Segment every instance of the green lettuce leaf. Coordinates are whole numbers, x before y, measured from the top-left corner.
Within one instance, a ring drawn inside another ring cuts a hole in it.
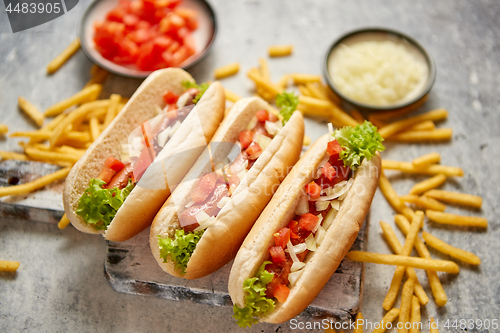
[[[346,126],[335,131],[333,135],[339,143],[343,150],[340,154],[340,158],[344,161],[344,166],[349,166],[351,170],[355,170],[361,164],[364,159],[370,160],[375,155],[376,151],[384,151],[385,149],[382,143],[384,140],[378,132],[376,127],[369,121],[365,121],[364,123],[355,127]]]
[[[160,256],[166,263],[168,260],[168,256],[173,261],[177,270],[184,274],[190,258],[197,244],[204,232],[204,230],[185,233],[184,229],[176,230],[174,239],[158,236],[158,239],[160,251]]]
[[[209,87],[209,83],[203,83],[199,85],[194,82],[190,81],[184,81],[183,80],[182,85],[185,89],[194,88],[198,89],[200,91],[195,97],[193,100],[193,103],[196,104],[201,98],[205,92],[208,88]]]
[[[91,179],[89,186],[81,197],[76,212],[76,214],[82,217],[85,223],[93,226],[97,230],[106,230],[116,213],[132,190],[135,185],[130,179],[126,187],[122,189],[117,188],[109,189],[102,188],[106,183],[100,179]]]
[[[265,315],[275,309],[275,303],[274,299],[266,297],[266,287],[268,283],[270,283],[274,275],[265,270],[265,265],[272,263],[269,261],[265,261],[259,268],[254,278],[249,278],[244,281],[243,288],[247,293],[245,300],[245,308],[240,308],[236,305],[233,306],[234,315],[233,316],[240,327],[250,327],[254,324],[258,323],[258,317]]]
[[[299,103],[299,98],[292,92],[288,92],[284,91],[276,96],[276,104],[280,109],[280,114],[283,118],[283,124],[286,124],[296,109]]]

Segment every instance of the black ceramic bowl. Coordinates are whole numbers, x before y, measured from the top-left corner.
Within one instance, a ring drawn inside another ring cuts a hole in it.
[[[363,28],[346,33],[339,38],[329,47],[323,62],[323,74],[327,83],[334,92],[342,99],[356,108],[371,111],[382,111],[402,109],[418,105],[425,100],[434,83],[436,75],[436,67],[433,59],[429,52],[418,42],[411,37],[403,33],[394,30],[383,28],[374,27],[370,28]],[[395,42],[402,42],[420,57],[424,59],[428,72],[427,79],[416,91],[412,92],[411,98],[383,106],[373,105],[358,101],[345,95],[335,84],[330,72],[330,67],[333,63],[331,58],[334,51],[339,45],[347,43],[352,43],[371,40],[391,40]]]
[[[152,71],[142,71],[138,69],[133,65],[119,65],[103,57],[95,48],[93,39],[94,31],[93,25],[95,21],[103,21],[109,11],[117,5],[120,0],[96,0],[89,5],[81,19],[78,30],[82,50],[91,61],[103,68],[115,74],[127,77],[138,78],[146,78]],[[181,6],[195,10],[198,14],[198,29],[193,32],[193,36],[197,50],[196,54],[187,59],[180,67],[186,69],[197,63],[204,58],[211,47],[215,39],[217,30],[217,25],[215,13],[207,1],[203,0],[183,0]]]

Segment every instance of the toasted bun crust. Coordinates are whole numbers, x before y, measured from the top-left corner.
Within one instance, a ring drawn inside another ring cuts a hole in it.
[[[65,182],[63,192],[63,199],[66,215],[74,226],[81,231],[88,233],[102,233],[108,240],[119,241],[127,240],[148,227],[155,215],[170,193],[168,186],[163,189],[147,189],[141,186],[142,178],[119,210],[106,231],[99,231],[84,222],[82,218],[75,213],[81,196],[88,186],[90,179],[98,176],[108,156],[120,158],[121,144],[125,143],[131,132],[142,123],[156,116],[156,106],[164,104],[162,96],[166,89],[180,95],[184,90],[182,86],[182,81],[195,81],[188,73],[181,69],[170,68],[154,72],[140,86],[120,113],[85,153],[72,169]],[[212,84],[197,105],[183,122],[181,126],[162,151],[159,157],[166,152],[175,151],[182,147],[188,151],[193,140],[186,140],[188,134],[194,130],[192,128],[197,121],[203,125],[197,131],[203,131],[207,143],[215,131],[223,116],[225,99],[222,86],[217,82]],[[185,171],[194,163],[200,151],[192,150],[178,163],[183,164],[177,169]]]
[[[164,263],[160,255],[157,236],[171,237],[180,226],[177,212],[189,202],[192,189],[197,185],[199,178],[204,174],[211,171],[211,163],[207,152],[201,155],[197,162],[186,176],[184,181],[178,186],[162,208],[152,224],[150,236],[150,245],[153,254],[162,269],[172,275],[188,279],[200,278],[219,269],[232,259],[255,221],[270,199],[272,194],[294,164],[299,159],[303,139],[304,127],[302,115],[297,111],[259,158],[242,180],[228,202],[219,213],[214,224],[206,229],[190,259],[184,275],[180,275],[171,261]],[[268,104],[259,98],[253,97],[238,101],[219,128],[211,142],[236,142],[240,133],[258,110],[268,108]],[[215,160],[222,154],[225,147],[212,147],[212,155]]]
[[[296,283],[291,289],[288,298],[284,303],[278,303],[274,311],[266,317],[260,318],[262,322],[279,323],[289,320],[301,312],[311,303],[327,282],[349,250],[356,238],[359,230],[367,214],[376,189],[381,168],[381,156],[377,153],[369,162],[364,161],[355,173],[354,182],[334,221],[328,230],[322,243],[315,252],[311,252],[307,257],[304,271]],[[245,240],[235,259],[230,273],[228,289],[233,303],[241,307],[245,306],[245,293],[243,289],[243,284],[246,279],[253,277],[262,262],[269,259],[268,248],[273,245],[273,233],[288,224],[295,214],[295,209],[304,186],[312,180],[314,172],[326,155],[326,146],[330,135],[325,135],[314,144],[294,167],[257,221]]]

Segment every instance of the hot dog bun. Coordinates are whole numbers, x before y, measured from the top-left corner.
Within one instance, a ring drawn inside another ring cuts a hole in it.
[[[192,77],[182,69],[174,68],[169,68],[154,72],[140,86],[122,110],[73,167],[65,182],[63,192],[63,199],[66,215],[74,226],[81,231],[94,234],[101,233],[106,239],[114,241],[123,241],[132,237],[149,226],[155,215],[170,194],[168,186],[162,189],[148,189],[142,186],[143,179],[136,185],[116,214],[106,231],[94,229],[91,225],[87,225],[76,213],[79,201],[92,178],[97,178],[104,165],[105,160],[110,156],[119,158],[122,149],[121,144],[126,143],[129,135],[137,126],[157,115],[156,106],[164,104],[162,95],[167,90],[179,95],[185,91],[181,83],[185,81],[194,81]],[[192,149],[195,137],[204,135],[205,143],[209,141],[222,119],[225,106],[225,99],[222,86],[217,82],[213,82],[203,96],[159,154],[158,159],[167,152],[186,151],[177,169],[183,174],[176,176],[180,179],[196,160],[201,150]],[[193,133],[195,125],[201,123],[196,129],[199,133]],[[147,178],[147,171],[143,178]]]
[[[367,214],[376,189],[381,168],[381,158],[378,152],[369,162],[365,160],[357,170],[354,176],[354,182],[337,215],[332,224],[327,230],[324,240],[315,252],[310,252],[306,258],[304,271],[295,284],[291,288],[287,300],[283,303],[276,302],[276,309],[268,315],[258,320],[271,323],[279,323],[289,320],[304,310],[313,300],[327,282],[347,253],[354,242],[362,224]],[[295,214],[295,209],[304,186],[312,180],[314,173],[326,155],[326,147],[331,135],[324,135],[316,142],[293,168],[263,212],[248,235],[236,256],[230,274],[228,288],[233,303],[241,308],[245,307],[245,293],[243,289],[243,284],[246,279],[255,276],[257,270],[264,261],[269,259],[269,247],[274,245],[273,234],[281,228],[286,226]]]
[[[185,274],[180,274],[170,259],[166,264],[161,257],[158,242],[158,236],[165,237],[172,237],[176,230],[180,228],[178,213],[179,209],[183,207],[191,200],[190,195],[202,175],[212,171],[210,158],[207,158],[208,153],[204,152],[186,176],[184,181],[177,187],[153,221],[150,236],[150,244],[152,252],[161,268],[166,272],[172,275],[189,279],[199,278],[218,270],[232,259],[255,221],[270,199],[273,193],[279,184],[285,177],[291,167],[299,158],[303,140],[304,127],[302,115],[296,111],[288,122],[272,141],[248,172],[227,203],[218,214],[215,223],[207,228],[197,245],[188,263]],[[254,97],[240,100],[234,106],[221,125],[212,139],[212,144],[218,142],[236,142],[241,131],[245,129],[249,122],[258,110],[268,109],[269,105],[260,98]],[[211,146],[212,157],[215,161],[228,154],[229,145]]]

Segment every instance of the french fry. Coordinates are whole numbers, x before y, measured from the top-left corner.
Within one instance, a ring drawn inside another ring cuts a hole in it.
[[[85,144],[91,141],[91,138],[89,132],[73,131],[64,132],[62,138],[58,141],[58,145],[60,145],[81,146],[75,143]]]
[[[432,198],[428,197],[424,195],[424,196],[417,197],[415,204],[417,206],[424,209],[429,209],[438,211],[442,211],[446,210],[447,206],[438,201]]]
[[[300,103],[297,107],[297,110],[301,111],[305,116],[317,117],[328,118],[332,115],[326,110],[315,108],[305,104]]]
[[[4,135],[8,133],[9,130],[7,125],[3,124],[0,124],[0,135]]]
[[[412,324],[409,333],[418,333],[420,332],[419,325],[421,325],[420,303],[417,297],[413,295],[412,300],[410,320]]]
[[[346,258],[352,261],[356,261],[380,264],[412,267],[420,269],[427,269],[451,273],[459,273],[459,266],[455,263],[451,261],[421,258],[396,255],[382,254],[359,251],[352,251],[347,254]]]
[[[311,93],[313,97],[324,100],[329,101],[329,99],[327,95],[323,89],[322,88],[321,83],[315,82],[309,82],[305,84],[305,85]]]
[[[391,123],[378,130],[379,132],[384,138],[388,138],[397,133],[401,131],[417,124],[423,121],[429,120],[434,121],[442,120],[447,118],[448,112],[444,109],[437,109],[420,115]]]
[[[436,164],[441,162],[440,161],[441,157],[439,153],[435,152],[434,152],[422,156],[417,158],[412,161],[413,166],[416,168],[424,168],[432,164]]]
[[[97,118],[96,117],[92,117],[90,120],[90,132],[91,140],[94,141],[97,139],[100,134],[99,122]]]
[[[66,215],[67,214],[64,214],[58,223],[58,228],[62,230],[63,229],[64,229],[68,226],[70,222]]]
[[[110,101],[108,106],[106,109],[106,113],[103,125],[104,128],[108,127],[116,115],[117,114],[116,110],[121,99],[121,96],[118,94],[111,94],[109,101]]]
[[[457,176],[461,177],[465,174],[461,168],[441,165],[430,165],[424,168],[417,168],[410,162],[387,160],[384,159],[382,162],[382,168],[387,169],[398,170],[406,173],[415,174],[436,175],[441,173],[447,176]]]
[[[281,92],[281,88],[268,80],[265,80],[256,69],[254,70],[252,70],[252,69],[247,72],[247,76],[253,81],[254,81],[256,85],[261,86],[267,90],[271,93],[273,97]]]
[[[0,271],[7,272],[16,272],[20,265],[20,263],[15,261],[8,261],[0,260]]]
[[[376,129],[380,129],[387,125],[388,124],[384,122],[375,117],[375,115],[374,114],[370,114],[368,117],[368,120],[378,128]]]
[[[300,84],[302,85],[298,85],[298,88],[301,94],[305,96],[312,97],[313,97],[313,95],[309,89],[304,85]]]
[[[304,134],[303,145],[306,146],[310,145],[311,141],[310,136],[309,138],[306,134],[305,136]]]
[[[10,137],[28,137],[38,142],[48,140],[51,136],[51,132],[49,131],[42,130],[39,130],[35,131],[22,131],[14,132],[10,134]]]
[[[383,303],[383,308],[388,311],[392,308],[397,297],[402,280],[404,274],[406,270],[406,266],[398,266],[391,281],[391,284]],[[410,228],[410,230],[407,235],[405,243],[399,255],[406,256],[410,256],[416,238],[421,225],[424,218],[423,212],[417,211],[412,221]]]
[[[450,128],[439,128],[432,130],[427,130],[407,131],[393,135],[387,138],[387,140],[392,141],[409,143],[413,143],[420,142],[420,143],[431,142],[444,141],[451,140],[453,135],[453,130]]]
[[[59,123],[53,131],[53,133],[50,138],[50,145],[55,146],[61,138],[62,135],[67,126],[76,122],[80,121],[84,119],[86,115],[86,113],[95,108],[106,107],[109,105],[110,101],[108,100],[100,100],[98,101],[91,102],[82,105],[70,113]]]
[[[292,73],[291,76],[295,85],[306,84],[308,83],[321,82],[321,77],[320,75],[316,75],[299,73]]]
[[[12,160],[10,159],[17,160],[28,160],[28,158],[26,155],[18,153],[6,151],[0,151],[0,156],[2,159],[3,160]]]
[[[483,200],[480,196],[478,196],[467,194],[434,189],[427,192],[425,192],[425,196],[449,203],[461,205],[468,206],[476,208],[481,208]]]
[[[482,262],[479,257],[472,253],[455,247],[450,245],[438,238],[425,231],[421,234],[426,242],[426,244],[443,253],[467,263],[474,265],[478,265]]]
[[[438,306],[444,306],[447,302],[447,296],[444,290],[437,274],[435,270],[426,270],[426,272],[428,279],[435,301]],[[427,248],[418,235],[415,241],[415,247],[420,257],[424,258],[431,259],[431,256]],[[395,221],[397,225],[404,234],[407,234],[410,228],[410,224],[407,218],[403,215],[399,214],[395,216]]]
[[[443,174],[439,174],[437,175],[432,177],[414,185],[410,191],[410,194],[421,194],[425,192],[438,187],[442,185],[446,180],[446,176]]]
[[[488,222],[486,218],[470,216],[454,215],[456,214],[445,213],[438,211],[430,210],[426,210],[426,214],[429,219],[430,220],[437,223],[444,224],[469,227],[486,228],[488,227]]]
[[[52,151],[48,151],[37,149],[38,148],[26,147],[25,152],[31,159],[43,161],[65,162],[76,163],[80,157],[75,154],[71,154],[60,152]]]
[[[214,71],[214,75],[217,80],[231,76],[237,74],[240,68],[240,64],[237,62],[229,64],[216,68]]]
[[[271,79],[271,77],[268,63],[266,59],[261,57],[261,58],[258,59],[260,68],[261,74],[263,78],[270,81]]]
[[[371,333],[384,333],[387,329],[388,323],[392,323],[395,319],[399,317],[400,310],[398,308],[394,308],[387,312],[386,314],[382,319],[379,324],[378,328],[377,328]],[[392,327],[392,326],[393,325],[389,326]]]
[[[59,170],[53,173],[39,178],[31,182],[19,185],[15,185],[6,187],[0,187],[0,197],[4,196],[13,195],[21,195],[29,193],[41,188],[55,181],[65,178],[69,172],[71,168],[67,167]]]
[[[90,72],[91,74],[91,78],[86,84],[83,88],[90,86],[91,84],[98,83],[100,84],[104,82],[109,75],[109,72],[98,66],[94,64],[91,68]]]
[[[304,105],[319,112],[322,111],[329,112],[331,115],[331,119],[333,123],[339,124],[342,126],[354,126],[358,125],[358,122],[346,113],[331,102],[316,98],[305,96],[299,95],[299,102]]]
[[[62,113],[53,119],[47,124],[40,129],[43,130],[51,131],[65,118],[67,114],[66,113]]]
[[[47,72],[48,74],[52,74],[54,73],[65,63],[80,49],[80,42],[78,38],[77,38],[65,49],[57,56],[47,65]]]
[[[439,333],[439,331],[438,326],[433,317],[431,317],[430,322],[430,333]]]
[[[29,117],[40,127],[42,126],[45,118],[43,114],[32,104],[22,96],[18,96],[18,105],[21,110]]]
[[[268,49],[268,53],[270,57],[279,57],[291,55],[293,50],[293,46],[291,45],[273,45],[275,46],[270,46]]]
[[[290,74],[286,74],[282,76],[278,83],[278,87],[282,90],[285,90],[288,86],[291,79],[291,78]]]
[[[361,312],[362,311],[359,311],[356,316],[355,321],[355,328],[353,329],[353,333],[363,333],[363,316]]]
[[[409,321],[414,287],[414,279],[409,279],[404,283],[402,292],[400,312],[399,316],[398,333],[405,333],[408,331],[405,325]]]
[[[356,109],[352,109],[351,112],[351,117],[355,119],[357,122],[361,124],[364,123],[365,119],[363,115],[357,110]]]
[[[401,200],[396,192],[382,170],[379,180],[379,187],[382,193],[388,202],[393,208],[397,212],[405,215],[408,219],[413,219],[414,213],[412,209],[406,206],[402,200]]]
[[[394,231],[389,224],[384,222],[380,221],[381,228],[383,232],[384,236],[395,254],[401,254],[403,247],[399,241]],[[406,267],[406,274],[408,278],[413,278],[415,282],[414,291],[419,300],[422,305],[425,305],[430,301],[425,291],[422,287],[415,272],[414,268],[410,267]]]
[[[64,152],[72,154],[77,155],[80,157],[86,152],[86,149],[80,149],[65,145],[56,148],[55,151],[62,152]],[[46,146],[48,151],[49,149],[50,151],[50,146]]]
[[[79,104],[95,101],[98,97],[102,89],[102,85],[98,84],[92,84],[70,97],[51,106],[45,110],[44,115],[47,117],[51,117],[56,116],[60,114],[70,107]]]
[[[407,131],[418,131],[429,130],[433,130],[436,128],[434,122],[430,120],[428,120],[417,124],[407,129]]]
[[[241,97],[233,92],[224,88],[225,94],[226,99],[232,102],[236,102],[241,99]]]
[[[340,105],[341,101],[340,97],[328,86],[323,84],[320,86],[322,86],[324,91],[327,95],[330,101],[337,106]]]

